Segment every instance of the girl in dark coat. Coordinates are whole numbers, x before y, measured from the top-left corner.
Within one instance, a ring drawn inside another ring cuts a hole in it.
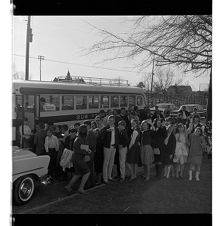
[[[141,160],[144,167],[144,174],[143,176],[147,182],[150,178],[150,169],[154,159],[153,149],[151,143],[152,145],[152,137],[155,129],[153,125],[151,120],[143,120],[141,124],[141,128],[142,132],[141,137]]]
[[[75,171],[74,175],[71,180],[67,186],[65,186],[66,189],[69,193],[72,192],[72,187],[75,182],[81,177],[82,177],[80,185],[78,191],[80,193],[85,193],[84,188],[85,185],[89,177],[90,173],[89,167],[88,166],[84,159],[85,155],[89,155],[91,152],[91,150],[90,150],[86,140],[87,134],[87,127],[86,125],[82,125],[79,127],[78,136],[75,140],[73,146],[74,153],[73,156],[73,162]]]
[[[156,176],[160,178],[162,173],[163,162],[164,156],[165,146],[164,141],[167,135],[166,129],[164,125],[163,126],[164,120],[162,119],[155,119],[154,122],[155,130],[153,138],[154,159],[155,160],[156,172]]]
[[[127,166],[129,169],[131,176],[130,180],[132,180],[136,179],[137,173],[137,166],[139,161],[140,155],[140,133],[138,125],[138,121],[136,119],[132,119],[131,124],[133,131],[131,135],[131,138],[128,151],[127,153],[126,160]]]
[[[173,164],[173,158],[176,146],[176,139],[173,133],[174,128],[173,125],[169,125],[167,128],[167,136],[165,140],[164,141],[165,146],[164,159],[163,164],[164,162],[164,177],[169,178],[171,169],[171,165]]]
[[[189,174],[189,180],[192,180],[192,174],[196,169],[195,177],[197,182],[198,181],[200,180],[199,175],[200,175],[200,171],[202,160],[202,155],[203,153],[202,148],[204,144],[205,146],[205,142],[204,138],[202,134],[202,129],[198,127],[197,126],[194,133],[190,134],[190,140],[189,138],[190,146],[188,159],[188,163],[190,163]]]

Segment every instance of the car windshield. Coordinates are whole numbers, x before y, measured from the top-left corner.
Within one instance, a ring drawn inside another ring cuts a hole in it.
[[[166,104],[168,105],[156,105],[160,108],[167,109],[167,108],[174,109],[174,105]]]
[[[202,106],[198,105],[191,105],[189,106],[185,106],[187,111],[193,112],[192,111],[195,109],[193,108],[197,108],[197,110],[202,110]],[[183,105],[181,108],[182,110]]]
[[[197,106],[187,106],[186,109],[189,111],[193,111],[195,107],[197,108]]]

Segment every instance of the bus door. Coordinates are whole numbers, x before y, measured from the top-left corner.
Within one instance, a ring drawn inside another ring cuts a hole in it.
[[[20,146],[20,136],[19,129],[22,124],[23,120],[23,114],[22,99],[22,95],[16,95],[14,92],[13,97],[12,105],[13,107],[13,127],[12,136],[13,146]]]
[[[31,130],[34,130],[35,126],[34,127],[35,122],[34,124],[35,116],[35,100],[34,95],[23,95],[23,105],[24,113],[23,124],[25,119],[28,119],[28,124]]]
[[[22,137],[26,132],[24,126],[26,122],[29,125],[28,126],[32,132],[33,135],[33,133],[36,128],[36,122],[38,119],[39,115],[37,109],[38,104],[37,103],[37,96],[35,95],[22,95],[22,108],[23,112],[22,117],[22,121],[19,130],[20,136],[22,132]],[[25,146],[26,148],[26,145],[24,145],[24,139],[21,139],[21,136],[20,138],[20,144],[23,148]],[[28,120],[28,123],[26,121]],[[31,147],[30,145],[29,147]]]

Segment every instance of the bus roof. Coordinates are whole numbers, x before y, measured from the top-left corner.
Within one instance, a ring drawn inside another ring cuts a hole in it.
[[[13,81],[13,89],[16,93],[29,94],[86,94],[93,93],[91,94],[108,93],[112,93],[131,94],[143,94],[144,92],[143,88],[133,87],[106,86],[94,85],[85,84],[69,83],[60,83],[49,81],[21,81],[17,80],[19,81]]]

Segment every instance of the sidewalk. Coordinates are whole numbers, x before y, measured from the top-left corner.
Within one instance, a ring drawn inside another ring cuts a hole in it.
[[[185,168],[185,179],[174,179],[176,178],[158,180],[153,177],[151,181],[146,182],[139,176],[136,181],[123,183],[115,182],[98,188],[88,192],[86,195],[79,195],[54,203],[51,205],[34,211],[28,212],[33,214],[37,213],[46,214],[76,214],[74,213],[80,214],[113,213],[128,213],[126,214],[134,213],[139,214],[144,213],[148,214],[153,213],[211,213],[211,160],[205,157],[201,171],[201,181],[188,181],[187,177],[187,168]]]

